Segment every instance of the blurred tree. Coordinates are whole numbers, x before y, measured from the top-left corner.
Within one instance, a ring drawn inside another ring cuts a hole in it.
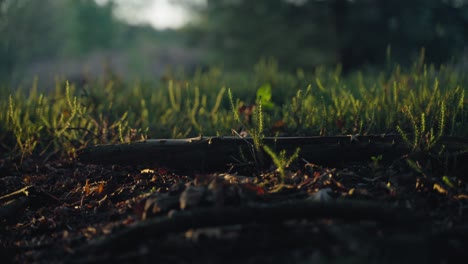
[[[99,7],[94,0],[81,0],[77,1],[75,0],[70,2],[70,7],[74,15],[73,19],[74,25],[70,29],[73,33],[74,38],[72,42],[76,44],[77,52],[80,53],[88,52],[93,49],[100,48],[109,48],[113,46],[119,28],[119,24],[115,19],[113,15],[114,4],[111,0]]]
[[[329,46],[333,37],[329,11],[323,3],[318,3],[314,5],[278,0],[258,0],[254,1],[242,0],[208,0],[205,8],[201,10],[201,18],[198,24],[191,28],[193,43],[205,45],[216,52],[215,61],[220,61],[227,66],[240,67],[253,65],[262,57],[274,57],[287,66],[312,66],[317,64],[334,62],[335,48]]]
[[[207,0],[206,5],[199,9],[201,18],[197,24],[188,29],[192,34],[193,43],[205,46],[216,54],[216,58],[228,66],[243,67],[251,65],[261,57],[270,56],[277,58],[282,67],[309,67],[324,63],[328,64],[341,63],[346,70],[365,65],[384,65],[386,58],[386,49],[390,44],[392,52],[392,59],[402,63],[410,62],[419,52],[422,47],[426,48],[429,62],[442,63],[463,50],[468,36],[468,0],[416,0],[412,1],[400,0],[291,0]],[[182,2],[193,4],[193,0],[178,0]]]
[[[428,62],[443,63],[460,53],[464,48],[467,38],[468,6],[466,1],[428,0],[416,0],[410,1],[398,0],[362,1],[346,2],[348,7],[342,43],[344,47],[342,51],[342,63],[349,68],[367,63],[374,65],[384,64],[386,57],[385,49],[390,44],[393,59],[401,63],[410,63],[419,53],[421,48],[425,47]]]
[[[23,66],[32,61],[45,58],[52,59],[59,56],[73,56],[85,53],[100,48],[104,49],[112,47],[118,44],[118,32],[123,27],[121,23],[117,22],[112,15],[113,5],[112,0],[104,5],[99,5],[93,0],[0,0],[0,62],[0,80],[7,80],[20,73]]]
[[[32,57],[37,57],[46,56],[55,51],[60,43],[62,37],[57,31],[53,30],[55,24],[59,22],[59,12],[62,4],[58,1],[43,0],[45,1],[11,0],[3,0],[0,4],[0,60],[2,62],[0,66],[0,75],[10,75],[16,67]]]

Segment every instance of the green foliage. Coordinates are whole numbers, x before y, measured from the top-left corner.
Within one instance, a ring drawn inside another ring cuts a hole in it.
[[[404,140],[411,148],[415,152],[427,152],[431,150],[442,136],[446,127],[446,109],[445,102],[441,100],[440,104],[437,125],[433,124],[432,126],[428,127],[426,125],[426,117],[425,112],[421,113],[420,118],[417,120],[412,111],[410,106],[405,107],[403,111],[406,113],[412,125],[413,133],[412,139],[410,139],[408,135],[404,133],[400,126],[397,124],[397,130]]]
[[[256,122],[256,126],[252,127],[246,123],[241,120],[238,112],[239,106],[238,108],[239,103],[235,104],[231,90],[229,88],[228,94],[232,112],[233,112],[234,120],[241,124],[242,128],[247,136],[251,136],[253,140],[253,145],[249,146],[251,147],[250,152],[255,165],[259,168],[261,168],[264,161],[263,160],[262,151],[264,134],[263,133],[263,117],[262,106],[261,101],[257,100],[257,106],[255,109],[254,114]],[[236,130],[232,129],[232,132],[240,137],[245,137],[245,135],[240,135]],[[242,152],[241,155],[246,160],[245,156]]]
[[[73,156],[77,148],[90,144],[95,144],[130,140],[130,134],[142,131],[129,128],[127,119],[128,113],[123,112],[121,116],[114,115],[104,110],[112,106],[112,101],[102,102],[98,105],[94,105],[86,98],[77,96],[75,88],[67,83],[64,89],[57,85],[55,92],[46,94],[38,91],[37,86],[33,86],[29,92],[24,92],[19,88],[16,93],[9,95],[8,104],[4,100],[0,104],[2,110],[7,108],[6,114],[0,116],[1,137],[5,140],[2,148],[12,155],[18,154],[22,157],[34,154],[41,156],[48,157],[52,154],[66,155]],[[15,138],[14,142],[11,138]]]
[[[258,88],[256,95],[256,99],[265,110],[272,110],[274,107],[275,106],[273,102],[272,101],[272,96],[271,85],[269,84],[265,84]]]
[[[442,178],[443,182],[448,186],[453,189],[457,188],[456,187],[454,183],[445,175]]]
[[[246,126],[246,124],[241,122],[239,115],[236,109],[231,91],[228,90],[229,98],[235,119],[243,124],[249,136],[252,136],[253,141],[252,152],[253,159],[257,168],[261,168],[264,162],[263,151],[269,155],[278,170],[280,178],[280,182],[277,187],[279,191],[284,185],[286,177],[286,173],[285,171],[293,161],[299,157],[300,148],[297,148],[294,154],[289,157],[286,156],[286,150],[281,150],[279,155],[272,149],[263,143],[264,131],[263,105],[264,103],[268,105],[271,110],[274,106],[271,102],[271,87],[269,84],[265,84],[257,90],[255,114],[255,127]]]
[[[255,140],[253,152],[263,152],[262,138],[266,136],[307,136],[352,134],[397,133],[403,134],[413,149],[425,151],[431,148],[442,135],[468,136],[468,116],[465,96],[468,80],[464,74],[448,66],[437,67],[418,61],[411,70],[406,71],[397,65],[387,72],[360,72],[347,76],[342,76],[340,66],[333,69],[318,67],[313,72],[299,71],[295,74],[280,72],[273,63],[262,64],[261,70],[244,74],[224,72],[216,67],[204,73],[198,72],[183,79],[174,76],[171,81],[156,83],[137,82],[126,84],[114,79],[96,81],[78,89],[72,84],[64,86],[58,83],[52,92],[33,85],[30,89],[1,87],[0,110],[0,150],[10,155],[41,155],[56,154],[73,156],[75,149],[88,145],[115,142],[129,142],[146,138],[179,138],[203,135],[230,135],[232,129],[246,129]],[[240,106],[251,106],[252,112],[239,112]],[[230,90],[223,87],[235,87]],[[260,87],[256,91],[251,87]]]
[[[370,166],[371,168],[374,172],[377,171],[381,164],[380,164],[383,158],[383,155],[380,155],[376,156],[372,156],[371,159],[371,166]]]
[[[295,152],[290,156],[288,158],[286,155],[286,150],[284,150],[280,151],[279,155],[274,152],[271,148],[264,144],[263,148],[266,153],[270,156],[278,171],[280,176],[280,183],[277,189],[281,189],[284,185],[286,178],[286,170],[294,160],[295,160],[299,157],[300,149],[301,148],[296,148]]]

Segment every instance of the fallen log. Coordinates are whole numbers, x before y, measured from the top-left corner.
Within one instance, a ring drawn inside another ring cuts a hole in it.
[[[185,170],[201,170],[205,171],[229,169],[244,158],[253,162],[254,158],[253,139],[237,137],[203,137],[180,139],[151,139],[144,141],[132,143],[100,145],[87,147],[78,151],[78,160],[84,163],[103,164],[145,164]],[[317,137],[265,137],[262,142],[276,151],[286,150],[291,155],[296,148],[300,148],[300,157],[313,164],[339,166],[355,162],[370,161],[370,157],[382,155],[382,162],[391,161],[411,152],[410,148],[399,135],[381,135],[361,136],[357,135]],[[468,139],[456,137],[442,137],[438,142],[436,147],[444,146],[445,150],[450,153],[464,153],[463,160],[467,160]]]

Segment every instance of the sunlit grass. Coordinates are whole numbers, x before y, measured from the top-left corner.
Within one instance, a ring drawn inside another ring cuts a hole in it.
[[[321,67],[312,72],[299,70],[295,73],[280,72],[275,61],[263,60],[249,74],[228,73],[219,68],[213,68],[206,72],[197,71],[193,76],[169,76],[167,80],[156,83],[138,83],[125,84],[117,80],[97,81],[78,88],[74,84],[58,83],[54,91],[47,91],[35,85],[28,89],[14,89],[4,86],[0,100],[0,148],[8,155],[48,155],[52,154],[73,156],[76,149],[87,145],[117,142],[128,142],[147,138],[179,138],[203,135],[232,135],[232,129],[241,129],[238,120],[255,120],[247,113],[239,113],[237,117],[232,114],[232,107],[226,92],[230,88],[235,107],[255,105],[258,101],[257,88],[271,86],[271,105],[253,113],[262,115],[262,133],[266,136],[304,136],[387,133],[429,133],[433,140],[443,135],[468,136],[468,119],[465,95],[468,81],[457,71],[445,66],[437,68],[417,61],[408,71],[396,65],[387,72],[374,73],[358,72],[343,76],[340,67],[332,69]]]

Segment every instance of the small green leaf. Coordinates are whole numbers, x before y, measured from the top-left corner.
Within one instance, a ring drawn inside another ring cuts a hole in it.
[[[272,96],[272,92],[271,85],[267,83],[265,83],[259,88],[258,89],[256,95],[257,101],[260,101],[264,109],[270,110],[274,108],[274,104],[271,100]]]
[[[257,99],[261,99],[263,104],[264,101],[265,102],[270,101],[272,96],[271,89],[271,85],[267,83],[265,83],[265,84],[258,88],[257,93]]]
[[[443,182],[448,186],[451,188],[455,188],[455,186],[451,181],[448,176],[444,175],[442,178]]]

